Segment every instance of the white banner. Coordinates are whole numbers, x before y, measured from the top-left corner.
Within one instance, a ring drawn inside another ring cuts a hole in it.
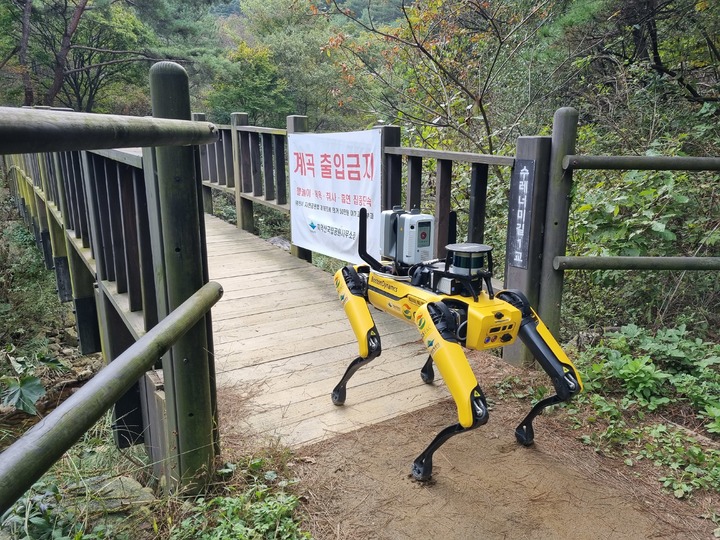
[[[368,212],[368,252],[377,260],[380,252],[381,174],[381,130],[325,134],[288,134],[289,168],[290,176],[292,244],[349,262],[360,263],[357,250],[358,217],[360,208],[365,207]]]

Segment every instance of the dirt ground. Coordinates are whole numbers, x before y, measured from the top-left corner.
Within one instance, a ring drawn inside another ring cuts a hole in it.
[[[412,461],[442,428],[457,419],[453,402],[447,402],[299,450],[295,463],[300,479],[299,488],[310,516],[309,528],[316,539],[609,539],[712,539],[714,524],[701,516],[720,509],[719,498],[699,495],[688,501],[680,501],[662,491],[657,472],[649,463],[646,468],[627,467],[620,461],[604,457],[577,441],[577,433],[567,427],[561,414],[550,413],[535,420],[535,445],[526,449],[515,442],[513,428],[526,412],[527,402],[504,398],[492,407],[489,424],[450,439],[435,455],[432,481],[421,485],[409,475]],[[498,376],[497,365],[478,366]]]

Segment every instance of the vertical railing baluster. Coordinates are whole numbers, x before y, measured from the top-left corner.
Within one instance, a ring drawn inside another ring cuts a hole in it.
[[[274,163],[273,161],[272,134],[262,134],[261,139],[262,143],[264,188],[264,198],[269,201],[275,199]]]
[[[225,160],[225,149],[222,141],[222,137],[219,137],[218,141],[214,144],[215,150],[215,163],[217,183],[218,185],[223,186],[227,185],[226,177]]]
[[[382,210],[387,210],[401,204],[402,192],[402,156],[393,154],[385,153],[384,149],[387,147],[399,147],[401,143],[401,132],[399,126],[382,126],[382,131],[381,154],[384,158],[382,164]]]
[[[473,163],[471,167],[471,177],[469,199],[468,241],[482,244],[484,240],[484,236],[486,212],[488,177],[489,168],[487,164]]]
[[[106,173],[108,204],[111,240],[117,292],[121,294],[126,293],[128,289],[125,244],[123,232],[122,217],[120,202],[120,192],[118,167],[121,165],[108,159],[104,159]]]
[[[138,237],[137,217],[138,211],[135,203],[134,180],[134,168],[118,163],[118,193],[123,242],[124,246],[124,257],[126,270],[129,310],[133,312],[142,310],[142,300],[140,260],[141,258]]]
[[[287,178],[285,164],[286,163],[285,152],[286,136],[280,135],[273,135],[274,163],[276,183],[276,202],[280,205],[284,205],[288,203],[287,192]]]
[[[437,256],[441,258],[445,257],[446,253],[445,245],[447,245],[449,228],[449,214],[451,210],[450,197],[451,193],[452,173],[453,161],[445,159],[437,159],[437,166],[435,204],[436,236],[435,241]]]
[[[222,145],[224,160],[224,171],[225,185],[231,188],[235,186],[235,181],[233,163],[232,137],[232,133],[231,129],[226,128],[220,130],[220,137],[218,142]]]
[[[407,209],[411,209],[415,208],[420,209],[421,205],[422,189],[422,169],[423,161],[421,157],[417,156],[408,156],[407,162],[408,176],[408,181],[406,197],[407,197]]]
[[[250,137],[249,141],[250,145],[251,177],[252,179],[252,194],[257,197],[262,195],[263,185],[261,171],[261,161],[260,138],[259,134],[254,132],[250,133]]]

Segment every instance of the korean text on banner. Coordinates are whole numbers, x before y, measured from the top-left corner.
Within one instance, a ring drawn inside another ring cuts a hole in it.
[[[289,170],[290,174],[292,242],[297,246],[350,262],[361,263],[357,253],[358,217],[361,207],[368,208],[368,253],[379,259],[380,247],[381,178],[381,131],[377,129],[367,131],[324,134],[310,134],[304,133],[288,134]]]

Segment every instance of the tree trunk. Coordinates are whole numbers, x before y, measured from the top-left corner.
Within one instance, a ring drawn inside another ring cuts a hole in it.
[[[59,51],[55,56],[56,61],[55,64],[53,82],[46,95],[44,101],[45,105],[52,106],[58,93],[62,87],[64,81],[67,58],[70,52],[73,37],[78,27],[80,21],[87,7],[88,0],[79,0],[76,6],[71,19],[64,32]]]
[[[32,9],[32,0],[25,0],[22,18],[22,29],[21,40],[18,59],[22,72],[22,78],[24,90],[24,106],[30,106],[34,104],[34,93],[27,59],[30,31],[30,21]]]

